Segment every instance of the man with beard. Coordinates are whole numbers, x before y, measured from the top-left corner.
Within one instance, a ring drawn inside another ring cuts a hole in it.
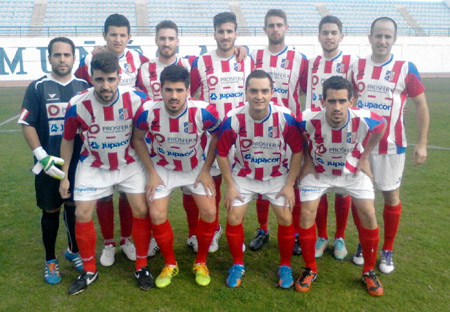
[[[349,54],[345,54],[340,50],[339,45],[344,36],[342,32],[342,24],[339,18],[329,15],[322,18],[319,24],[319,30],[318,39],[322,48],[322,54],[314,57],[309,60],[308,73],[308,84],[306,98],[306,109],[321,108],[322,90],[322,83],[331,76],[341,76],[350,81],[350,66],[357,58]],[[336,193],[335,199],[336,231],[333,244],[334,248],[334,255],[336,259],[343,260],[348,254],[345,243],[345,231],[351,203],[351,196],[343,196]],[[323,194],[318,207],[316,221],[318,236],[315,247],[315,257],[318,258],[322,256],[328,245],[327,224],[328,204],[327,195]],[[356,214],[356,208],[353,206],[353,213]]]
[[[269,9],[265,17],[264,30],[268,38],[269,45],[263,49],[253,51],[251,55],[255,63],[255,69],[261,69],[267,72],[272,78],[274,82],[274,91],[271,100],[289,108],[296,116],[301,112],[300,95],[306,91],[307,81],[307,58],[301,53],[290,47],[285,44],[285,34],[288,30],[287,17],[283,10],[275,9]],[[258,197],[257,204],[257,211],[258,221],[260,225],[255,237],[251,242],[249,246],[251,250],[255,251],[260,249],[269,239],[268,224],[269,206],[269,202]],[[294,223],[297,228],[300,212],[300,201],[298,195],[298,191],[296,188],[296,204],[293,210]],[[297,236],[296,243],[294,249],[294,254],[299,255],[301,251]]]
[[[219,114],[220,120],[223,120],[229,111],[233,109],[244,105],[245,99],[245,93],[244,95],[246,77],[250,74],[253,68],[253,61],[249,58],[239,61],[235,57],[235,42],[237,38],[237,23],[235,14],[230,12],[223,12],[214,16],[214,35],[217,45],[217,49],[206,53],[200,56],[194,60],[191,71],[191,95],[198,93],[199,99],[209,102],[214,106]],[[217,165],[213,165],[211,175],[213,176],[216,187],[216,207],[217,211],[216,216],[216,232],[210,247],[209,251],[213,252],[219,249],[218,242],[222,233],[222,229],[218,221],[219,211],[219,206],[221,197],[220,188],[222,179],[220,171]]]
[[[36,165],[32,172],[36,174],[35,183],[37,206],[42,209],[41,226],[42,236],[46,256],[45,263],[44,280],[50,284],[58,284],[61,280],[58,262],[55,253],[55,246],[59,227],[60,207],[64,203],[64,219],[66,226],[68,241],[68,247],[64,254],[66,259],[72,262],[77,270],[83,270],[83,265],[78,253],[78,248],[75,236],[75,206],[72,198],[62,199],[58,191],[59,181],[65,176],[56,165],[61,165],[63,161],[59,158],[63,127],[64,115],[69,101],[73,96],[87,88],[87,82],[76,78],[71,74],[75,59],[75,45],[69,38],[59,37],[51,40],[48,46],[48,59],[52,69],[51,73],[31,83],[26,90],[18,123],[22,124],[23,134],[35,157]],[[73,181],[78,156],[75,154],[68,173],[68,178]],[[76,149],[79,151],[81,144],[79,137],[77,137]]]

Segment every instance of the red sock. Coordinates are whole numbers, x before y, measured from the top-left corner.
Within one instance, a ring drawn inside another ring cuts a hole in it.
[[[75,233],[80,255],[84,266],[84,270],[88,272],[97,272],[96,265],[95,255],[96,237],[96,233],[93,221],[92,219],[91,221],[83,223],[76,221],[75,228]]]
[[[196,259],[195,263],[202,263],[206,262],[208,251],[216,229],[216,222],[214,221],[210,223],[204,221],[201,218],[198,222],[197,233],[198,246],[198,250]]]
[[[199,216],[199,211],[194,199],[192,195],[183,194],[183,206],[185,210],[188,224],[189,236],[196,235],[196,230],[198,222]]]
[[[216,221],[215,219],[216,225],[216,231],[218,231],[220,227],[219,220],[219,213],[221,197],[221,191],[222,175],[217,175],[219,176],[214,176],[213,179],[215,184],[216,194],[215,200],[216,208]]]
[[[168,220],[164,223],[157,225],[153,224],[152,226],[153,234],[157,242],[160,249],[161,254],[164,256],[166,265],[176,265],[176,262],[173,247],[173,232],[170,224]]]
[[[399,225],[402,207],[401,201],[398,205],[392,206],[385,204],[383,213],[384,225],[384,241],[383,250],[388,250],[392,251],[393,249],[394,240],[396,236]]]
[[[352,214],[354,222],[355,225],[358,231],[359,232],[362,226],[361,221],[359,217],[359,215],[357,211],[356,207],[352,201],[351,206]]]
[[[379,228],[373,229],[367,229],[361,226],[359,230],[359,237],[362,248],[363,255],[364,261],[363,273],[373,270],[376,262],[378,244],[379,240]]]
[[[260,226],[260,229],[264,230],[267,234],[268,230],[268,224],[269,208],[270,202],[267,200],[263,200],[261,195],[258,195],[258,198],[256,202],[256,206],[258,222]]]
[[[280,256],[280,266],[290,266],[291,262],[292,252],[294,247],[295,241],[295,233],[293,224],[286,226],[278,225],[278,240]]]
[[[327,223],[328,205],[327,196],[325,193],[321,198],[318,207],[316,217],[316,224],[318,232],[318,237],[325,238],[323,239],[328,239],[327,230]]]
[[[114,235],[114,209],[113,202],[112,198],[107,199],[109,200],[103,201],[98,200],[96,209],[100,227],[103,237],[104,241],[104,245],[108,245],[111,244],[115,246]]]
[[[244,240],[244,232],[242,223],[238,225],[232,226],[227,221],[226,230],[226,234],[229,247],[231,253],[233,258],[233,264],[237,264],[244,265],[243,256],[243,252],[242,247]]]
[[[121,230],[121,239],[120,244],[124,244],[126,239],[131,237],[132,233],[133,217],[131,208],[127,199],[120,197],[119,200],[119,211]]]
[[[310,268],[313,272],[317,272],[317,268],[315,260],[315,245],[317,237],[316,236],[316,226],[315,224],[308,229],[304,229],[300,227],[299,238],[300,245],[302,249],[302,256],[305,263],[305,267]]]
[[[147,265],[147,261],[148,251],[150,239],[150,220],[148,217],[142,218],[138,218],[133,215],[133,222],[132,233],[134,242],[136,249],[136,258],[135,267],[136,271],[140,270],[143,267]]]
[[[294,189],[295,193],[295,204],[293,208],[292,214],[293,218],[294,230],[296,234],[298,234],[300,230],[300,224],[301,208],[300,193],[299,189],[296,188]]]
[[[338,196],[336,193],[335,198],[335,204],[336,226],[336,230],[335,237],[336,239],[341,237],[345,240],[345,233],[351,202],[351,197],[347,195],[345,196]]]

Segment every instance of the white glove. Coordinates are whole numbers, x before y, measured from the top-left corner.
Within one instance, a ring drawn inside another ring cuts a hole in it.
[[[32,172],[37,175],[43,170],[48,175],[54,178],[59,180],[63,179],[65,175],[64,172],[59,169],[56,165],[63,165],[65,161],[61,158],[49,155],[47,153],[42,147],[39,147],[35,149],[34,148],[33,153],[38,161],[34,167],[32,168]]]

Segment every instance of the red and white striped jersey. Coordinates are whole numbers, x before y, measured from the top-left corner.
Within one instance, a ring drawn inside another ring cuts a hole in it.
[[[306,110],[298,116],[298,120],[300,129],[305,132],[308,139],[308,148],[318,174],[324,173],[325,174],[339,176],[356,172],[356,165],[362,154],[370,133],[377,133],[383,130],[385,121],[382,117],[372,112],[356,108],[348,109],[348,119],[346,124],[338,129],[333,128],[326,122],[326,109],[316,108],[312,110]]]
[[[308,62],[306,56],[292,48],[286,46],[284,50],[275,54],[269,51],[268,47],[254,51],[250,54],[254,61],[255,65],[254,69],[260,69],[265,71],[270,74],[274,82],[274,92],[272,100],[277,103],[282,104],[287,107],[297,116],[301,111],[300,96],[302,92],[306,92],[307,82],[307,74]]]
[[[133,50],[125,49],[122,55],[118,57],[120,69],[119,68],[120,82],[119,86],[135,87],[137,78],[138,70],[142,64],[149,61],[149,59],[137,51]],[[93,55],[94,54],[90,53],[81,59],[79,68],[76,70],[75,74],[76,76],[85,80],[91,85],[91,63]]]
[[[338,55],[331,59],[327,59],[320,55],[310,59],[308,66],[308,79],[306,96],[305,109],[311,109],[317,107],[322,107],[321,100],[323,97],[322,85],[324,81],[332,76],[341,76],[351,82],[350,70],[351,64],[357,60],[357,56],[348,55],[344,55],[341,50]]]
[[[407,98],[410,97],[415,97],[423,93],[425,89],[417,69],[413,63],[396,59],[393,54],[388,62],[381,64],[377,64],[373,63],[370,56],[359,60],[353,64],[351,71],[352,82],[357,93],[358,100],[356,106],[362,109],[366,109],[376,113],[382,116],[386,119],[388,126],[384,135],[376,147],[373,152],[379,154],[399,154],[405,152],[407,146],[403,116]]]
[[[228,157],[229,152],[233,145],[235,145],[234,164],[232,164],[232,170],[236,175],[261,181],[265,181],[288,173],[288,167],[286,151],[286,147],[289,146],[293,153],[301,152],[303,147],[303,140],[297,127],[295,117],[288,108],[271,102],[269,106],[269,114],[263,121],[257,121],[252,118],[249,113],[249,104],[232,110],[222,124],[217,145],[217,154],[222,157]]]
[[[161,91],[160,75],[163,69],[168,66],[176,64],[185,68],[190,72],[191,66],[189,59],[177,56],[175,62],[171,64],[164,64],[159,62],[158,58],[149,61],[144,63],[140,68],[138,72],[137,81],[136,86],[146,93],[151,99],[155,101],[162,100]]]
[[[219,130],[220,122],[217,112],[214,107],[203,101],[192,99],[187,99],[186,108],[182,113],[175,117],[170,115],[166,111],[164,101],[149,101],[140,107],[136,115],[135,125],[138,129],[146,131],[150,134],[151,146],[151,157],[154,164],[170,170],[181,171],[189,171],[196,168],[199,165],[203,165],[203,155],[207,140],[206,132],[213,133]]]
[[[218,56],[215,50],[200,56],[193,61],[191,72],[191,93],[193,96],[199,91],[198,98],[214,105],[219,114],[220,119],[223,120],[229,111],[237,107],[244,105],[245,101],[245,83],[247,76],[251,73],[253,66],[253,61],[248,57],[243,61],[237,62],[234,55],[230,58],[225,59]]]
[[[143,92],[136,91],[132,91],[125,87],[119,87],[117,93],[117,99],[109,105],[104,105],[98,102],[94,95],[94,88],[90,88],[71,99],[65,116],[64,133],[64,138],[71,141],[79,131],[84,144],[80,155],[80,161],[89,166],[110,170],[117,170],[135,161],[137,156],[134,149],[130,146],[133,124],[133,119],[140,105],[149,99]]]

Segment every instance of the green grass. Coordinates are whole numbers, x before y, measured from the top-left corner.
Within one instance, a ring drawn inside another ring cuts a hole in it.
[[[42,277],[44,256],[40,230],[40,211],[35,205],[33,178],[29,170],[33,164],[31,154],[20,132],[0,132],[1,159],[0,170],[0,311],[290,311],[447,311],[450,300],[448,289],[450,282],[448,249],[450,216],[448,208],[449,166],[450,150],[428,149],[429,157],[425,165],[416,168],[412,167],[412,148],[408,149],[407,162],[402,189],[403,213],[395,250],[395,273],[380,276],[385,288],[385,297],[373,298],[369,296],[360,280],[361,268],[353,265],[349,259],[337,262],[329,249],[318,261],[319,276],[310,293],[304,294],[276,289],[278,258],[275,217],[270,215],[271,238],[268,247],[258,252],[246,251],[245,258],[247,271],[240,289],[227,289],[225,279],[232,260],[223,236],[219,251],[208,258],[212,279],[211,286],[202,289],[196,285],[191,269],[195,256],[186,246],[187,226],[179,192],[174,192],[170,208],[170,217],[175,237],[175,251],[181,272],[167,289],[144,292],[138,289],[133,275],[133,264],[120,253],[116,254],[116,264],[108,269],[98,265],[100,277],[85,293],[74,297],[67,296],[67,288],[78,274],[63,257],[66,240],[62,221],[58,238],[57,249],[63,280],[58,286],[45,285]],[[450,80],[446,79],[426,79],[425,83],[432,120],[428,144],[450,148],[450,112],[448,105]],[[0,122],[19,114],[24,88],[0,89]],[[254,204],[249,207],[244,226],[247,243],[251,239],[257,226]],[[406,118],[409,142],[414,143],[417,136],[414,105],[409,105]],[[350,216],[346,239],[349,252],[353,254],[357,241],[357,235]],[[160,254],[148,261],[150,269],[156,276],[164,265]],[[329,200],[329,236],[334,234],[333,200]],[[303,265],[302,257],[294,257],[292,263],[295,275],[299,274]],[[1,126],[0,130],[20,130],[19,126],[12,122]],[[378,221],[382,224],[382,203],[378,195],[377,202]],[[97,242],[97,256],[102,251],[100,238]],[[221,210],[221,224],[225,225],[225,210]],[[116,222],[116,238],[120,235]]]

